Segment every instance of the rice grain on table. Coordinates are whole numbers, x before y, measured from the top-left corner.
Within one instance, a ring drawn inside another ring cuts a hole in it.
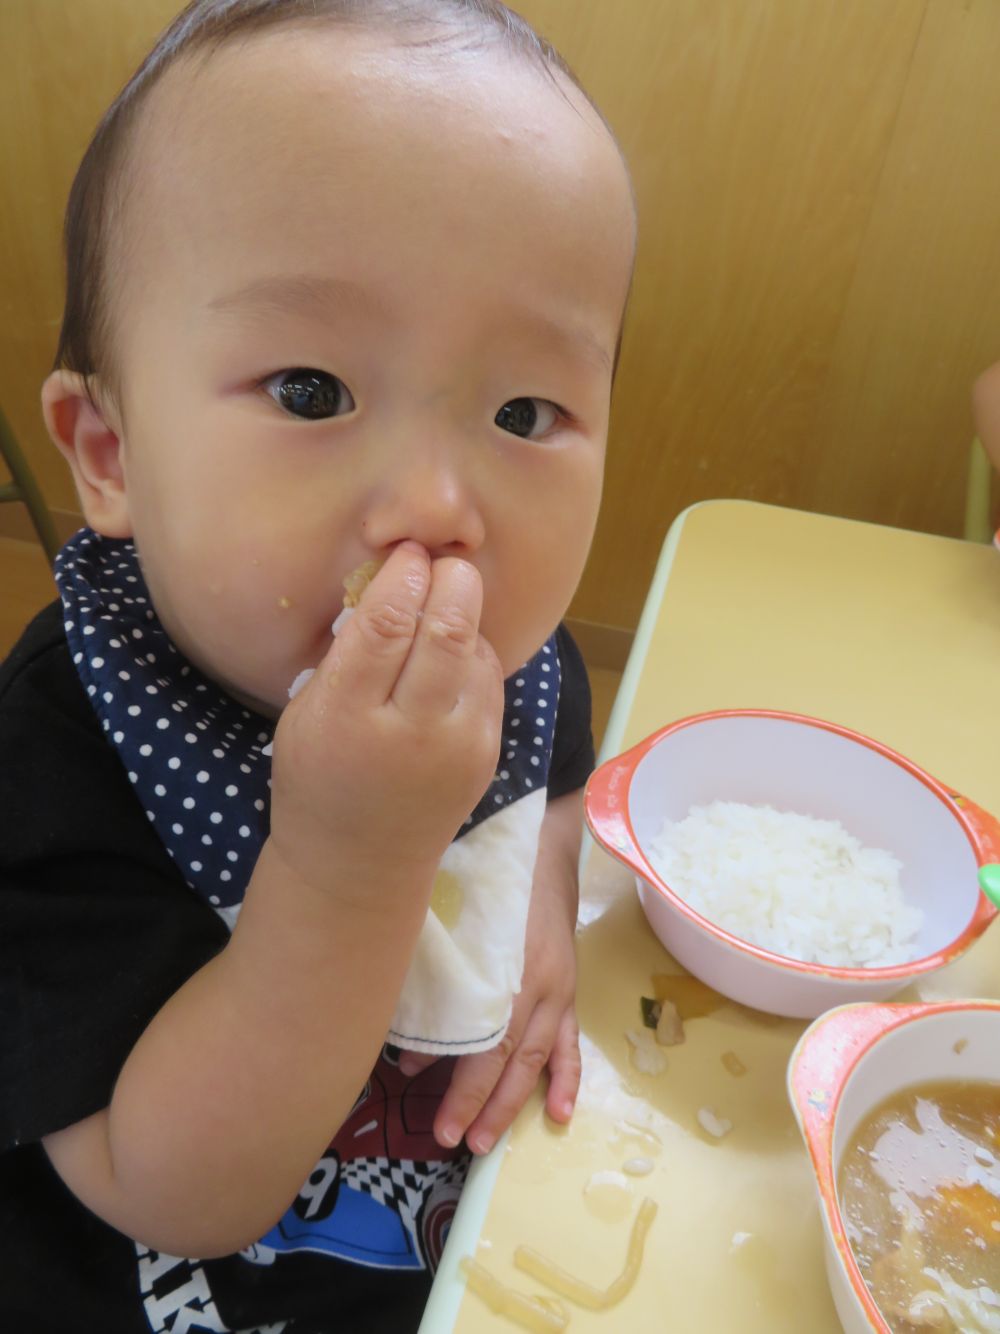
[[[667,822],[647,850],[651,863],[672,890],[705,918],[740,938],[789,958],[833,966],[873,967],[902,963],[917,957],[916,940],[924,916],[921,910],[906,904],[900,883],[901,862],[886,850],[865,847],[837,821],[735,802],[720,801],[692,808],[684,820]]]

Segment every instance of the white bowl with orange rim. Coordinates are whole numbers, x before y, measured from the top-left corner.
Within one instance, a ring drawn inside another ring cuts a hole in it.
[[[997,914],[1000,897],[1000,822],[900,754],[860,733],[815,718],[770,710],[738,709],[699,714],[669,724],[600,767],[592,775],[585,793],[585,817],[596,841],[635,873],[641,905],[654,932],[683,967],[726,996],[752,1007],[791,1017],[811,1018],[844,1003],[886,999],[916,979],[956,960],[982,933]],[[923,911],[923,922],[909,962],[877,967],[838,967],[795,960],[743,940],[700,914],[665,882],[647,852],[667,821],[682,821],[693,807],[716,801],[763,805],[838,822],[864,845],[891,851],[903,865],[900,880],[905,900]]]
[[[789,1096],[810,1157],[821,1207],[827,1275],[840,1322],[847,1334],[893,1334],[863,1277],[849,1241],[839,1199],[838,1178],[845,1153],[863,1120],[890,1096],[909,1087],[939,1081],[980,1081],[1000,1084],[1000,1000],[958,1000],[953,1002],[879,1005],[862,1004],[839,1007],[821,1016],[805,1031],[790,1059],[787,1079]]]

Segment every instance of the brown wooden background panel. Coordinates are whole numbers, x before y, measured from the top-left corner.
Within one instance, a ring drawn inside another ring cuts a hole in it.
[[[746,496],[788,504],[801,503],[801,443],[811,432],[901,102],[925,7],[910,0],[821,0],[808,5],[714,0],[624,4],[606,12],[576,52],[572,14],[552,0],[525,7],[572,56],[585,80],[600,94],[634,168],[642,215],[640,256],[614,415],[605,504],[594,553],[573,609],[579,618],[634,625],[659,545],[671,518],[689,503],[714,495]],[[619,111],[614,89],[628,88],[628,101]]]
[[[55,351],[63,299],[61,244],[62,217],[72,176],[101,114],[164,24],[180,8],[176,0],[2,0],[0,7],[0,311],[0,399],[52,508],[76,510],[78,504],[69,474],[46,435],[39,408],[39,390]]]
[[[811,435],[800,494],[802,507],[951,535],[960,533],[971,422],[970,387],[975,374],[1000,356],[1000,78],[1000,6],[993,0],[930,0],[845,314],[833,352],[830,372]]]
[[[995,0],[551,0],[522,0],[520,8],[563,49],[614,125],[632,164],[642,212],[640,255],[615,405],[605,502],[593,556],[572,610],[582,620],[634,626],[663,533],[676,512],[699,498],[743,496],[944,532],[960,529],[970,380],[1000,353],[1000,153],[1000,7]],[[40,424],[36,392],[52,354],[61,300],[60,224],[71,174],[97,117],[179,0],[4,0],[0,14],[0,394],[55,508],[76,508],[72,487]]]

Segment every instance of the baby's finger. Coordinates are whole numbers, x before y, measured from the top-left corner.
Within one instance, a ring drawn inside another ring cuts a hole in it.
[[[568,1122],[572,1115],[579,1090],[582,1071],[578,1024],[574,1008],[570,1006],[562,1017],[548,1061],[550,1076],[549,1086],[546,1097],[546,1110],[552,1119],[561,1123]]]
[[[416,542],[406,541],[395,548],[369,585],[353,615],[338,633],[330,650],[317,669],[317,679],[312,685],[342,688],[356,706],[384,703],[391,694],[413,645],[431,583],[430,561],[426,550]]]
[[[466,678],[461,690],[458,706],[468,719],[494,719],[499,730],[504,704],[504,682],[501,664],[491,644],[480,634],[478,638]]]
[[[469,1149],[478,1154],[487,1153],[510,1124],[533,1090],[549,1058],[557,1027],[553,1014],[544,1006],[533,1012],[520,1040],[509,1032],[497,1047],[486,1052],[462,1058],[456,1065],[452,1080],[435,1120],[435,1132],[440,1143],[455,1143],[464,1132]]]
[[[476,655],[479,623],[482,607],[482,583],[478,570],[468,562],[454,558],[442,558],[432,563],[431,583],[411,652],[392,692],[393,701],[403,713],[413,716],[449,712],[459,699],[469,674],[470,660]]]

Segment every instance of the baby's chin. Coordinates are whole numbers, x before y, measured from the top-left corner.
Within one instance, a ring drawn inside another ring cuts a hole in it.
[[[268,687],[256,683],[249,688],[231,681],[219,682],[233,699],[247,709],[271,720],[277,720],[288,701],[287,689],[280,692],[272,690]]]
[[[538,653],[552,632],[553,627],[534,633],[530,632],[506,636],[501,633],[494,638],[490,638],[488,622],[484,622],[481,632],[484,639],[491,645],[499,660],[504,680],[512,676]]]

